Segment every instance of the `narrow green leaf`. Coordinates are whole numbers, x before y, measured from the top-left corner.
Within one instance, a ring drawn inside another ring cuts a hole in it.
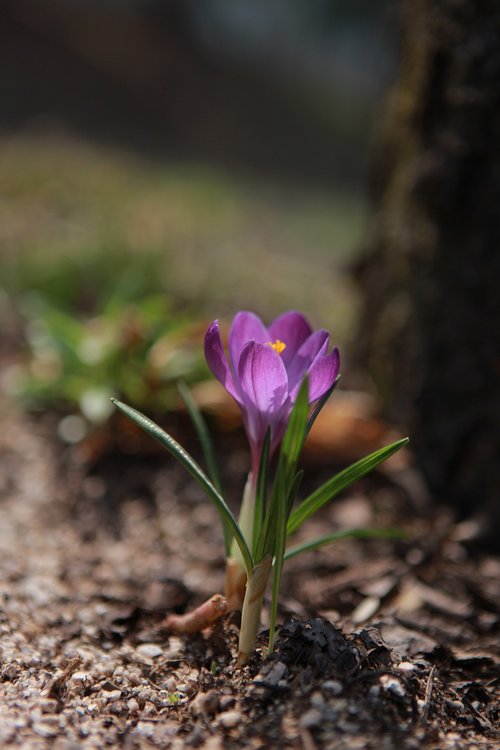
[[[222,486],[219,468],[212,441],[205,420],[188,387],[183,381],[178,383],[178,389],[186,407],[201,444],[202,449],[211,481],[218,491],[222,494]]]
[[[407,536],[405,532],[401,530],[393,528],[379,529],[362,528],[358,529],[354,529],[338,531],[309,541],[286,550],[284,557],[284,562],[302,553],[318,549],[321,547],[344,538],[378,538],[401,539]]]
[[[270,500],[267,506],[263,522],[260,529],[260,532],[256,538],[254,545],[254,559],[257,564],[269,554],[274,554],[274,539],[276,535],[277,524],[279,519],[276,510],[276,498],[278,482],[278,474],[274,479]]]
[[[292,410],[288,426],[283,439],[280,452],[280,464],[284,462],[287,467],[288,481],[290,481],[290,474],[295,474],[295,466],[303,446],[305,439],[308,414],[308,383],[306,377],[302,383],[296,401]],[[280,465],[278,465],[278,473],[280,470]]]
[[[188,387],[182,380],[178,384],[178,389],[186,407],[200,442],[211,481],[219,493],[222,494],[222,484],[217,460],[210,435],[207,426],[200,409],[194,400]],[[223,529],[226,555],[229,555],[232,541],[232,535],[227,525],[223,523]]]
[[[272,652],[275,638],[279,594],[287,535],[287,521],[293,502],[296,490],[302,478],[302,472],[296,473],[296,465],[305,440],[309,407],[308,402],[308,378],[304,378],[291,414],[289,424],[282,442],[276,475],[268,513],[272,518],[272,523],[269,524],[266,545],[267,550],[271,552],[274,561],[270,617],[268,654]]]
[[[292,482],[290,484],[288,493],[287,514],[286,518],[288,519],[296,496],[303,478],[304,474],[304,470],[299,470],[295,475]]]
[[[280,520],[278,505],[280,501],[279,495],[282,491],[287,499],[294,481],[296,464],[303,444],[308,411],[308,394],[307,379],[304,379],[293,407],[288,426],[281,444],[280,453],[270,498],[262,526],[254,547],[255,560],[258,562],[269,554],[275,555],[275,541],[277,534],[281,533],[278,528]],[[285,504],[285,526],[288,513],[288,509]]]
[[[255,502],[254,506],[253,529],[252,537],[253,541],[253,551],[254,557],[257,550],[259,537],[266,514],[267,502],[267,493],[269,470],[269,456],[271,436],[271,429],[268,428],[264,439],[259,466],[259,471],[257,481]]]
[[[239,546],[247,571],[252,570],[253,566],[252,556],[241,531],[231,511],[221,495],[200,467],[188,453],[166,432],[146,416],[127,405],[115,399],[111,399],[117,408],[148,434],[159,441],[191,475],[206,492],[217,508],[223,524]]]
[[[272,552],[274,563],[273,569],[272,594],[270,612],[268,655],[273,651],[275,637],[280,586],[285,552],[287,534],[286,534],[288,497],[289,489],[285,483],[285,477],[283,473],[277,476],[276,481],[276,485],[277,489],[273,506],[274,511],[277,515],[273,540],[273,548]]]
[[[340,380],[341,376],[339,374],[336,379],[330,388],[319,400],[316,404],[307,421],[306,436],[308,435],[317,417],[324,406],[329,399],[336,387]]]
[[[295,532],[307,519],[348,486],[365,475],[409,442],[409,438],[404,438],[376,451],[353,464],[326,482],[304,500],[291,515],[287,527],[287,534],[289,535]]]

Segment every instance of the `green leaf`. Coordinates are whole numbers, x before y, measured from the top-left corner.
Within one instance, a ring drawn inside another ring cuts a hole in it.
[[[304,443],[306,435],[306,428],[309,408],[308,403],[308,382],[306,377],[303,381],[298,394],[296,401],[292,410],[288,426],[283,439],[280,452],[280,457],[277,471],[283,470],[282,465],[286,466],[287,482],[291,481],[291,475],[295,475],[295,467]]]
[[[280,453],[269,504],[267,508],[265,518],[255,548],[255,558],[257,563],[268,554],[275,555],[275,542],[277,535],[281,533],[278,528],[280,520],[280,515],[278,507],[281,501],[279,496],[282,491],[288,500],[294,479],[297,460],[304,442],[304,436],[308,410],[308,395],[307,380],[304,379],[293,407],[288,426],[281,444]],[[285,504],[285,527],[289,508]]]
[[[306,436],[308,435],[316,419],[323,407],[329,399],[336,387],[340,380],[341,376],[339,374],[336,379],[330,388],[319,400],[316,404],[307,421]]]
[[[159,441],[187,470],[205,491],[217,508],[223,524],[239,546],[247,571],[251,571],[254,565],[251,553],[240,529],[231,511],[218,491],[193,458],[166,432],[146,416],[127,405],[115,399],[111,399],[117,408],[148,434]]]
[[[290,516],[287,528],[287,534],[291,535],[311,516],[348,486],[368,473],[408,443],[410,439],[404,438],[376,451],[353,464],[323,484],[302,502]]]
[[[301,483],[304,475],[304,470],[299,470],[295,475],[292,481],[289,486],[288,496],[287,511],[287,522],[289,517],[293,504]]]
[[[309,409],[308,400],[308,378],[304,378],[291,414],[290,419],[281,447],[277,470],[269,507],[268,514],[272,519],[268,526],[268,535],[265,542],[266,550],[271,552],[274,561],[270,615],[268,654],[272,652],[275,636],[279,595],[287,535],[287,521],[296,491],[302,478],[302,472],[296,473],[296,465],[306,437],[306,428]]]
[[[201,444],[203,453],[207,466],[211,481],[218,491],[222,493],[222,486],[218,464],[213,445],[207,426],[200,409],[193,398],[189,389],[185,382],[181,381],[178,384],[178,389],[186,407]]]
[[[206,423],[201,412],[192,396],[189,387],[181,380],[177,385],[180,394],[184,402],[200,442],[210,478],[214,486],[221,495],[222,493],[222,486],[218,464],[213,445]],[[226,550],[226,554],[229,554],[232,537],[227,526],[223,523],[224,537]]]
[[[269,457],[271,437],[271,430],[268,426],[263,444],[259,466],[254,507],[252,536],[254,557],[257,550],[258,542],[263,523],[266,515],[267,499],[267,490],[269,471]]]
[[[272,592],[270,612],[269,636],[268,655],[272,652],[274,644],[278,609],[279,591],[282,573],[287,534],[286,529],[288,512],[287,508],[288,504],[289,489],[285,484],[285,475],[282,473],[276,477],[276,486],[275,501],[273,504],[273,510],[276,515],[276,521],[272,540],[273,544],[273,553],[274,564],[273,569]]]
[[[408,535],[402,530],[393,528],[381,529],[360,528],[360,529],[341,530],[309,541],[286,550],[284,560],[286,561],[302,553],[315,550],[330,543],[346,538],[379,538],[400,539],[404,538]]]

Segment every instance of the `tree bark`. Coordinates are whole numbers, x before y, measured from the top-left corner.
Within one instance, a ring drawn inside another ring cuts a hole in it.
[[[375,209],[370,244],[357,272],[365,300],[358,353],[376,381],[390,417],[409,427],[417,457],[436,499],[452,502],[464,515],[479,507],[490,523],[497,517],[497,527],[488,529],[498,538],[500,475],[500,2],[483,0],[406,0],[403,4],[403,58],[400,78],[389,103],[374,174]]]

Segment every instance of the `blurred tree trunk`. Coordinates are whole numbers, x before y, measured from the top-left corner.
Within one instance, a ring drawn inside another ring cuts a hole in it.
[[[403,0],[403,55],[400,79],[393,92],[382,135],[374,177],[375,211],[369,249],[357,272],[366,303],[360,333],[360,355],[380,388],[389,416],[409,429],[417,455],[435,499],[453,502],[463,516],[479,508],[490,525],[490,534],[498,539],[500,496],[500,2],[493,0]]]

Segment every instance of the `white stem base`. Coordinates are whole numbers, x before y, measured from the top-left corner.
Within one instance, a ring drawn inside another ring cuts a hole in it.
[[[262,606],[264,596],[272,565],[272,557],[268,556],[261,561],[251,572],[248,578],[243,605],[238,656],[238,665],[242,666],[246,664],[250,655],[254,649],[259,625]]]

